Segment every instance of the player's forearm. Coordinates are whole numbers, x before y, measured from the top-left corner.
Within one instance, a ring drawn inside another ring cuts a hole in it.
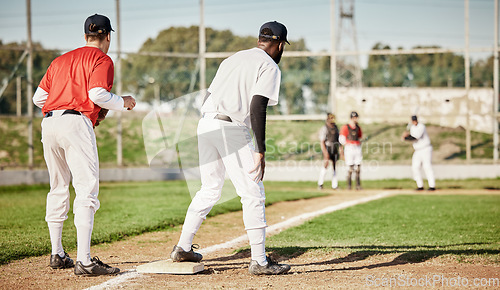
[[[260,153],[264,153],[266,151],[265,142],[266,117],[267,113],[267,106],[269,99],[263,96],[257,95],[252,96],[252,101],[250,105],[250,118],[252,129],[254,132],[256,143],[256,151]]]
[[[89,98],[97,105],[103,108],[110,110],[116,110],[121,111],[124,107],[124,101],[122,97],[112,93],[101,87],[93,88],[89,91]]]
[[[38,107],[41,108],[43,108],[48,96],[48,92],[39,87],[37,87],[37,88],[34,95],[32,99],[34,104]]]

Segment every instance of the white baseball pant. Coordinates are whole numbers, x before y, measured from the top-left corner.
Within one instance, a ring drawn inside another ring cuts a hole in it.
[[[424,184],[421,172],[422,167],[427,178],[429,187],[431,188],[435,188],[435,181],[434,174],[431,162],[432,160],[432,146],[428,146],[421,149],[415,150],[412,159],[412,169],[415,182],[416,180],[417,187],[422,188]]]
[[[254,168],[254,147],[250,131],[246,126],[230,122],[213,119],[213,114],[207,114],[199,122],[197,131],[201,179],[201,188],[193,198],[186,215],[178,245],[187,250],[191,246],[194,236],[209,212],[221,197],[223,184],[227,173],[241,199],[244,223],[251,247],[252,259],[257,260],[260,264],[265,263],[265,229],[267,225],[265,215],[265,195],[263,183],[254,181],[255,174],[248,173]]]
[[[54,241],[62,230],[62,224],[68,217],[70,195],[69,190],[69,184],[72,176],[72,181],[76,194],[73,206],[74,222],[77,229],[78,243],[78,255],[77,260],[89,265],[90,259],[90,241],[93,224],[93,214],[101,207],[98,199],[99,183],[99,162],[95,135],[91,120],[84,115],[62,114],[65,110],[55,110],[52,117],[44,118],[42,122],[42,140],[45,160],[48,168],[50,184],[50,190],[47,196],[46,213],[45,219],[49,226],[53,248],[53,253],[63,251],[59,241]],[[54,250],[54,247],[59,247],[59,250]],[[50,227],[59,229],[54,230]]]
[[[241,198],[245,230],[267,227],[265,216],[265,193],[262,181],[256,183],[253,179],[255,175],[248,173],[254,168],[254,147],[249,129],[245,126],[230,122],[205,117],[200,119],[197,130],[201,180],[201,189],[197,192],[188,209],[188,214],[193,214],[204,219],[220,198],[226,172],[234,185],[236,192]]]
[[[361,145],[347,144],[344,147],[344,153],[345,163],[347,166],[354,165],[360,165],[362,161],[362,150]]]

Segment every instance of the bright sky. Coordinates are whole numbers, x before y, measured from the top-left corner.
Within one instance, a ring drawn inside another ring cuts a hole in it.
[[[359,50],[370,50],[376,42],[380,42],[395,47],[411,48],[417,45],[436,45],[449,48],[459,48],[465,46],[464,0],[353,0],[355,4],[355,21]],[[293,50],[293,40],[304,38],[309,49],[315,51],[330,50],[330,0],[205,0],[205,26],[217,29],[228,29],[237,35],[248,36],[257,36],[259,26],[267,21],[276,20],[287,26],[292,44],[287,50]],[[63,0],[32,0],[32,36],[34,41],[39,42],[46,48],[69,50],[84,45],[83,32],[83,24],[86,18],[95,13],[104,14],[110,18],[116,31],[116,0],[87,0],[83,1]],[[122,48],[123,52],[136,52],[147,38],[154,38],[162,30],[172,26],[183,26],[198,25],[200,13],[199,0],[148,0],[144,1],[130,0],[121,0],[121,26]],[[494,0],[470,0],[470,47],[493,47]],[[0,38],[4,43],[26,41],[26,1],[0,0]],[[113,37],[111,50],[116,50],[116,38]],[[342,41],[350,39],[348,35],[342,35]],[[336,0],[337,5],[342,0]]]

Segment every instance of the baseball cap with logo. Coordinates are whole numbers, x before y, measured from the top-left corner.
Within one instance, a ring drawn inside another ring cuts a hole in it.
[[[88,17],[85,22],[84,27],[84,33],[87,34],[94,34],[92,35],[101,34],[105,34],[114,31],[111,26],[111,24],[109,18],[105,16],[97,14]]]
[[[287,39],[287,31],[286,27],[282,24],[276,21],[271,21],[273,22],[268,22],[263,24],[260,28],[259,33],[259,37],[271,38],[272,39],[280,41],[284,41],[290,45],[290,44]],[[262,32],[264,28],[270,29],[272,33],[272,35],[263,34]]]
[[[358,113],[354,111],[352,112],[351,112],[350,116],[351,118],[358,117],[359,117]]]

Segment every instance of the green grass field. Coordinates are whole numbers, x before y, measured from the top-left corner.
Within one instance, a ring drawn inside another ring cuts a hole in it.
[[[456,195],[401,195],[374,201],[352,207],[316,218],[297,227],[286,230],[275,236],[271,237],[267,243],[268,247],[282,254],[294,256],[310,251],[335,252],[347,253],[346,257],[340,258],[359,260],[370,256],[393,253],[398,255],[395,263],[419,262],[442,255],[452,255],[463,262],[471,258],[483,258],[491,262],[500,263],[500,195],[476,195],[472,196]]]
[[[184,181],[160,182],[102,183],[99,198],[102,205],[95,217],[95,224],[92,241],[93,244],[109,242],[150,231],[167,230],[176,225],[181,224],[190,201],[187,185]],[[0,186],[0,264],[25,257],[42,255],[50,252],[50,245],[47,227],[44,220],[45,212],[45,200],[49,185],[36,185],[32,186]],[[450,202],[443,202],[443,197],[430,198],[426,200],[410,200],[402,205],[395,204],[391,206],[382,201],[383,209],[372,213],[373,208],[365,211],[365,216],[356,216],[351,209],[342,212],[347,216],[353,214],[353,220],[364,220],[368,215],[385,214],[370,220],[380,223],[379,227],[394,223],[392,217],[409,212],[406,208],[419,209],[418,213],[426,216],[421,226],[460,221],[457,217],[466,212],[463,208],[472,205],[476,206],[470,214],[463,216],[465,222],[470,222],[476,213],[485,212],[475,221],[490,225],[493,220],[498,228],[488,231],[484,230],[484,236],[473,236],[469,239],[443,241],[443,246],[458,243],[491,243],[491,235],[495,234],[498,249],[499,234],[498,229],[500,198],[495,196],[477,203],[471,202],[485,197],[458,197]],[[279,201],[303,199],[316,197],[332,193],[328,191],[317,191],[315,182],[265,182],[268,205]],[[379,240],[378,233],[383,232],[383,227],[352,240],[348,232],[357,232],[364,223],[349,223],[350,231],[343,231],[347,236],[325,235],[335,237],[335,241],[317,238],[322,242],[314,247],[338,245],[343,247],[349,244],[397,247],[400,240],[391,241]],[[475,180],[439,181],[441,189],[452,188],[472,189],[498,188],[499,179],[491,179],[483,180]],[[410,189],[414,188],[414,182],[410,180],[389,180],[385,181],[367,181],[363,184],[366,189],[386,189],[393,188]],[[63,246],[69,251],[76,248],[76,232],[73,222],[73,216],[71,209],[63,234]],[[227,212],[241,210],[240,200],[236,198],[215,206],[210,215],[215,215]],[[436,240],[423,241],[416,239],[413,246],[435,244]],[[450,206],[438,211],[428,210],[434,204],[441,207],[443,203],[457,206]],[[344,226],[343,222],[333,222],[332,227],[334,233]],[[323,235],[323,231],[318,231],[310,238],[316,240],[316,235]],[[297,244],[279,246],[285,248],[296,248]],[[398,246],[407,246],[411,244],[404,243]],[[75,198],[71,190],[71,201]],[[408,230],[411,224],[409,220],[408,228],[402,228]],[[486,228],[480,227],[479,232]]]
[[[101,183],[99,198],[101,206],[95,216],[95,223],[92,239],[92,244],[104,243],[119,240],[127,236],[131,236],[151,231],[168,229],[182,223],[188,206],[191,200],[186,183],[182,181],[170,181],[166,182],[120,183]],[[47,226],[44,219],[45,211],[46,195],[49,189],[49,185],[37,185],[33,186],[8,186],[0,187],[0,265],[15,259],[46,254],[50,252],[50,244]],[[317,191],[304,191],[302,186],[292,190],[280,188],[281,184],[268,183],[266,203],[270,204],[281,201],[316,197],[327,194]],[[63,245],[68,251],[76,248],[76,230],[73,224],[73,216],[71,208],[63,232]],[[238,198],[216,205],[210,213],[211,216],[231,211],[241,210],[241,204]],[[71,187],[71,200],[74,201],[74,191]]]

